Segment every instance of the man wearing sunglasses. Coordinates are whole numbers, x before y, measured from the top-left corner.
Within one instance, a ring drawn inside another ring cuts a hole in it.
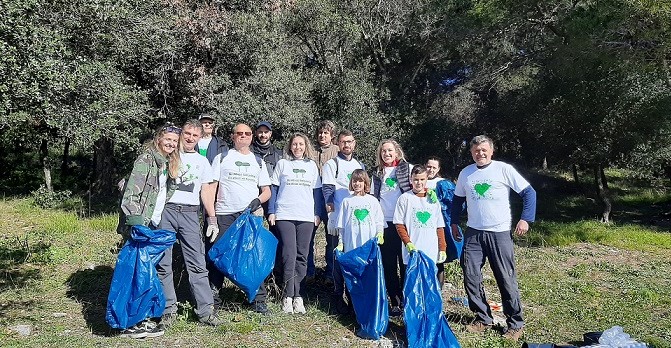
[[[264,161],[259,160],[250,148],[253,135],[251,128],[245,124],[239,124],[234,127],[232,137],[234,148],[229,150],[225,155],[221,154],[217,155],[213,161],[213,167],[214,179],[218,184],[215,207],[217,220],[219,228],[223,233],[208,235],[210,248],[247,208],[258,214],[262,203],[268,201],[271,195],[270,187],[271,183],[269,174]],[[223,283],[224,276],[212,263],[208,264],[210,282],[213,290],[217,294]],[[266,293],[265,284],[262,284],[257,293],[254,303],[254,311],[264,314],[268,312],[266,304]]]

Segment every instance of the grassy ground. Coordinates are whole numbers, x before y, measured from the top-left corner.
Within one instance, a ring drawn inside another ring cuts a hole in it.
[[[197,325],[187,301],[181,306],[179,322],[162,337],[140,341],[117,338],[104,321],[106,299],[117,251],[116,216],[104,215],[82,219],[73,213],[34,208],[28,199],[6,199],[0,202],[0,217],[4,222],[4,232],[0,239],[0,347],[176,346],[289,347],[376,347],[381,343],[358,339],[354,334],[355,323],[352,318],[340,318],[329,313],[327,288],[315,285],[311,287],[307,301],[308,313],[302,316],[279,314],[267,317],[252,313],[243,303],[243,295],[230,284],[226,291],[228,309],[222,312],[226,325],[216,328]],[[561,177],[546,174],[533,177],[533,182],[540,192],[539,221],[528,236],[519,240],[516,248],[520,286],[526,319],[525,341],[532,342],[579,343],[584,332],[600,331],[618,324],[635,338],[659,347],[671,347],[671,235],[661,220],[670,200],[667,195],[647,189],[624,189],[627,178],[611,183],[616,199],[616,224],[606,225],[596,222],[598,208],[587,198],[571,194],[567,181]],[[463,347],[519,347],[501,339],[495,331],[481,336],[465,332],[462,324],[473,319],[468,309],[449,299],[463,295],[461,274],[457,264],[447,266],[448,284],[444,290],[444,307],[451,326]],[[393,320],[383,346],[404,346],[404,329],[402,321]],[[489,268],[485,266],[487,293],[492,300],[500,302]],[[29,324],[32,330],[30,336],[19,336],[11,327]],[[281,312],[277,300],[270,307],[276,313]],[[181,282],[182,289],[187,282],[184,277]]]

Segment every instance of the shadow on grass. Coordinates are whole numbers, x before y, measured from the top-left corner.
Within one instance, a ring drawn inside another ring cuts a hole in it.
[[[39,261],[44,254],[49,250],[50,245],[45,243],[40,242],[33,245],[29,245],[27,240],[22,240],[17,238],[9,243],[13,246],[9,247],[5,245],[0,246],[0,293],[9,288],[24,288],[30,280],[40,279],[40,270],[36,267],[26,263],[32,257]]]
[[[82,313],[87,325],[91,330],[94,335],[111,336],[113,332],[105,320],[107,299],[113,273],[113,268],[109,266],[97,266],[93,269],[87,269],[78,271],[72,274],[66,282],[68,288],[66,295],[82,304]]]

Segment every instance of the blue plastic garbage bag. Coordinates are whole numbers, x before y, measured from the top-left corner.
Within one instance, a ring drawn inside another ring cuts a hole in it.
[[[130,238],[122,248],[118,255],[117,261],[113,275],[107,303],[106,320],[112,328],[125,329],[130,327],[149,317],[160,317],[163,313],[165,306],[165,300],[161,284],[155,267],[164,255],[164,251],[175,243],[176,237],[175,232],[164,230],[152,230],[146,226],[136,225],[131,228]]]
[[[360,337],[378,340],[387,332],[389,320],[388,303],[380,251],[377,242],[377,238],[373,238],[359,247],[345,253],[336,250],[336,256],[341,267],[347,288],[350,293],[357,320],[361,327],[357,333]]]
[[[212,247],[208,253],[210,259],[218,269],[245,293],[250,303],[253,301],[259,288],[273,269],[278,241],[274,235],[263,226],[262,217],[253,216],[248,209],[243,212],[216,243]]]
[[[442,298],[436,275],[437,269],[435,263],[421,251],[416,251],[410,255],[407,267],[404,288],[405,303],[404,308],[404,317],[407,331],[408,347],[460,348],[459,343],[451,330],[442,310]]]
[[[460,241],[455,240],[451,232],[451,228],[449,225],[445,225],[448,226],[444,229],[446,237],[447,247],[446,252],[447,258],[445,262],[450,262],[454,260],[459,260],[461,256],[463,248],[464,243],[463,232],[462,228],[459,226],[458,227],[459,232],[462,237]],[[442,212],[445,213],[445,211]]]

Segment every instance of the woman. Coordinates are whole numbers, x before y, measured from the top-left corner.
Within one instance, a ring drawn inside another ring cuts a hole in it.
[[[450,217],[454,192],[456,186],[454,182],[440,176],[441,168],[441,163],[439,157],[433,156],[427,159],[426,166],[428,175],[427,188],[435,191],[437,200],[440,202],[442,215],[445,223],[446,229],[445,238],[447,245],[447,258],[445,262],[449,262],[460,258],[463,245],[462,241],[457,242],[453,238],[449,229],[451,217]],[[441,289],[444,282],[444,263],[438,263],[438,278]]]
[[[121,203],[122,217],[118,230],[126,239],[130,238],[130,227],[134,225],[141,225],[155,228],[159,224],[165,203],[172,194],[173,190],[168,188],[168,178],[173,179],[177,178],[180,162],[179,153],[177,149],[181,129],[168,122],[162,127],[158,129],[153,139],[144,144],[143,151],[136,159],[131,173],[124,186],[123,195]],[[145,320],[121,332],[121,336],[133,338],[157,337],[163,335],[163,329],[150,320]]]
[[[392,222],[397,201],[403,192],[411,191],[410,173],[412,166],[406,161],[404,153],[399,144],[394,139],[386,139],[381,142],[377,149],[376,167],[374,168],[373,179],[374,196],[380,201],[387,226],[384,230],[384,244],[380,245],[386,286],[391,302],[390,316],[398,316],[402,315],[403,299],[401,286],[405,271],[402,256],[402,243],[395,226]]]
[[[314,158],[314,150],[307,137],[300,133],[296,133],[290,137],[284,151],[284,158],[277,163],[271,179],[272,187],[272,194],[269,206],[269,224],[277,227],[282,243],[283,278],[284,284],[282,310],[286,313],[306,313],[300,286],[307,273],[307,260],[310,242],[314,227],[320,223],[320,208],[324,204],[320,203],[321,191],[321,182],[317,165],[311,158]]]

